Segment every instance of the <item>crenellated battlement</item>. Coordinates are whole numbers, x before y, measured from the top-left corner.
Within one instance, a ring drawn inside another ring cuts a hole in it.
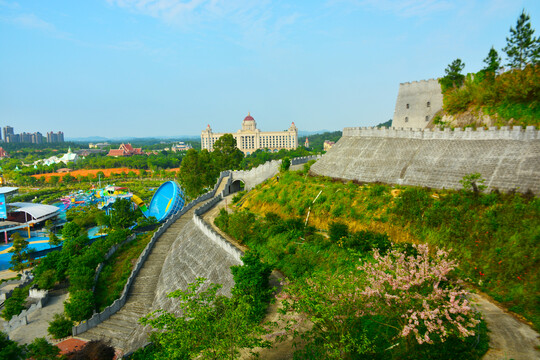
[[[400,83],[400,86],[407,85],[417,85],[421,84],[422,85],[431,82],[435,81],[438,82],[438,79],[434,78],[430,78],[432,79],[427,79],[415,81],[406,82],[402,83]]]
[[[458,128],[452,129],[448,128],[442,129],[399,128],[373,127],[348,127],[343,129],[343,136],[364,137],[400,138],[407,139],[443,139],[454,140],[458,139],[463,140],[509,140],[528,141],[540,139],[539,130],[534,126],[528,126],[527,128],[503,126],[499,128],[495,127],[490,127],[489,129],[479,128],[475,129],[471,128]]]

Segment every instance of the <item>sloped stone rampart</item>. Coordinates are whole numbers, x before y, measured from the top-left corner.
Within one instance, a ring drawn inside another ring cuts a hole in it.
[[[223,285],[218,294],[230,296],[234,283],[230,267],[242,263],[239,259],[214,241],[197,224],[196,219],[192,219],[178,234],[165,261],[161,275],[158,283],[156,295],[153,304],[153,309],[164,309],[178,314],[178,307],[175,301],[167,297],[168,293],[178,289],[187,289],[187,285],[193,282],[199,277],[204,277],[210,282]]]
[[[319,160],[310,168],[313,174],[363,182],[380,182],[384,183],[458,189],[462,187],[459,182],[466,175],[473,173],[480,173],[489,189],[497,189],[505,191],[516,189],[522,192],[529,190],[540,194],[540,138],[537,130],[533,126],[526,129],[504,127],[500,129],[478,130],[467,129],[443,130],[352,128],[345,128],[341,139]]]

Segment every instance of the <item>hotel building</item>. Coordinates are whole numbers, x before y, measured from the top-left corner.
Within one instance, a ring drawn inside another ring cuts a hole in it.
[[[242,122],[242,128],[235,133],[231,133],[237,143],[237,148],[242,151],[245,155],[249,155],[259,149],[268,149],[269,151],[276,152],[282,149],[292,150],[298,148],[298,131],[294,123],[285,131],[277,132],[261,132],[257,127],[256,122],[249,112]],[[209,124],[206,129],[201,132],[201,148],[213,151],[213,144],[226,133],[213,133]]]

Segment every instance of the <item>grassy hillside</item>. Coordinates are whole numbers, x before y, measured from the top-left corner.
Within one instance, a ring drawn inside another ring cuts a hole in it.
[[[539,295],[540,285],[538,277],[540,261],[538,245],[540,238],[540,199],[531,195],[493,193],[489,194],[477,194],[461,191],[437,191],[413,187],[393,187],[377,184],[364,185],[336,182],[328,178],[312,177],[299,173],[291,172],[258,187],[249,193],[239,202],[239,206],[261,216],[271,212],[286,218],[298,218],[305,222],[309,210],[308,224],[322,230],[327,230],[332,222],[338,221],[347,225],[351,231],[367,230],[378,233],[386,233],[393,242],[427,243],[452,250],[451,254],[460,262],[460,275],[491,295],[511,310],[524,316],[540,329]]]
[[[435,125],[450,126],[496,126],[513,125],[526,126],[533,125],[539,127],[540,123],[540,65],[529,65],[523,69],[514,69],[496,76],[492,74],[481,71],[475,74],[469,74],[461,87],[451,88],[443,93],[443,115],[448,115],[452,118],[437,116],[434,122]],[[487,114],[491,120],[487,121],[481,118]],[[441,121],[446,118],[446,122]]]

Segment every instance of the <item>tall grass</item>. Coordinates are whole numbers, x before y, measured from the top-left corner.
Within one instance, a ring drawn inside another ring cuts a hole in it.
[[[461,276],[491,295],[508,308],[524,316],[540,330],[540,283],[539,279],[540,259],[540,199],[529,194],[476,194],[459,191],[433,190],[411,187],[399,187],[401,193],[392,195],[390,186],[377,184],[364,185],[346,184],[319,177],[307,177],[292,172],[282,175],[284,181],[276,182],[272,180],[246,195],[242,207],[263,216],[267,213],[275,213],[285,218],[298,217],[296,209],[304,209],[307,203],[311,208],[308,225],[327,232],[330,223],[337,220],[348,225],[351,231],[367,230],[379,233],[387,233],[394,242],[425,242],[452,250],[452,254],[460,261]],[[295,194],[284,199],[285,189],[287,194]],[[307,215],[302,214],[301,220],[305,221]],[[272,194],[280,194],[279,198]]]

